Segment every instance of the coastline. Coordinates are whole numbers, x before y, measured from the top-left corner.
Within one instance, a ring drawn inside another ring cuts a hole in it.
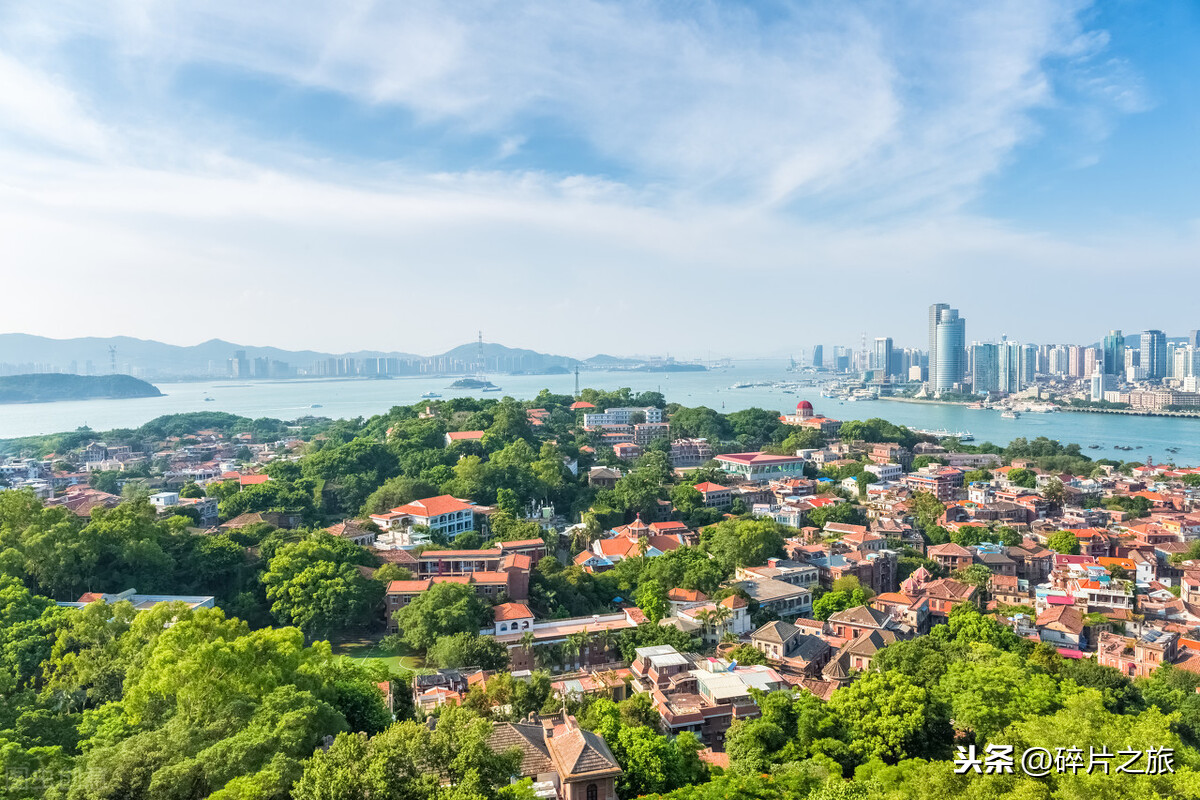
[[[1200,419],[1200,409],[1193,412],[1165,411],[1155,411],[1135,409],[1118,409],[1075,407],[1051,403],[1058,412],[1113,414],[1129,416]],[[970,404],[965,402],[890,396],[880,396],[876,399],[897,402],[903,402],[915,404],[953,406],[968,408]]]

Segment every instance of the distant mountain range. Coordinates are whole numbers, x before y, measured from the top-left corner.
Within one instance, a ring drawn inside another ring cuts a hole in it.
[[[114,357],[109,348],[115,348],[115,371],[150,378],[189,377],[268,377],[434,374],[466,374],[481,368],[486,372],[511,373],[565,372],[577,367],[595,369],[678,369],[680,365],[599,355],[583,360],[490,343],[461,345],[439,355],[425,356],[399,351],[364,351],[337,353],[250,346],[214,338],[190,347],[128,337],[56,339],[19,333],[0,334],[0,375],[57,372],[98,375],[113,372]],[[246,374],[230,364],[238,351],[244,351]]]

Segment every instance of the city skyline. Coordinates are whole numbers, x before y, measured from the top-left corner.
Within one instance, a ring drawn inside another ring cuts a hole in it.
[[[462,342],[459,320],[513,346],[608,351],[787,355],[794,322],[791,314],[761,314],[753,329],[727,325],[718,347],[697,346],[691,320],[727,311],[728,286],[746,287],[744,305],[793,276],[821,276],[871,311],[875,335],[915,347],[923,334],[910,312],[931,294],[955,298],[977,332],[1014,330],[1029,341],[1064,341],[1078,336],[1078,309],[1127,330],[1191,330],[1191,291],[1162,292],[1160,284],[1194,285],[1200,203],[1189,183],[1200,154],[1186,76],[1200,67],[1200,13],[1193,4],[1000,3],[946,15],[917,3],[889,6],[782,3],[761,10],[718,1],[685,8],[578,2],[491,6],[476,13],[431,7],[313,5],[301,16],[267,4],[158,5],[114,12],[99,4],[17,5],[0,12],[0,218],[5,220],[6,329],[53,336],[126,335],[169,341],[229,340],[341,352],[402,342],[405,349],[434,353]],[[837,341],[857,342],[862,324],[798,289],[805,320]],[[213,328],[198,332],[178,314],[178,302],[206,311]],[[668,296],[673,300],[630,327],[610,324]],[[311,324],[351,309],[355,324]],[[49,286],[55,291],[55,315],[37,301]],[[1148,268],[1156,280],[1131,279]]]
[[[960,312],[944,302],[929,306],[928,346],[914,347],[891,336],[861,330],[858,340],[836,341],[797,340],[794,345],[760,349],[755,352],[735,354],[707,347],[681,351],[659,350],[643,350],[632,352],[603,352],[598,348],[573,352],[565,348],[535,343],[525,349],[547,355],[583,360],[598,356],[610,356],[627,359],[652,359],[667,358],[682,361],[716,361],[733,357],[750,358],[788,358],[801,364],[814,364],[815,348],[822,354],[819,365],[834,369],[834,361],[840,356],[846,356],[848,365],[861,369],[884,370],[880,353],[886,351],[887,373],[903,377],[902,365],[908,365],[906,355],[916,352],[931,359],[936,357],[934,338],[934,311],[944,309]],[[1116,374],[1124,369],[1123,365],[1114,370],[1109,361],[1109,340],[1113,334],[1121,335],[1120,351],[1141,352],[1143,336],[1148,333],[1163,336],[1163,348],[1185,343],[1200,349],[1200,329],[1191,329],[1184,333],[1175,333],[1152,329],[1146,331],[1110,329],[1107,334],[1089,340],[1085,338],[1040,342],[1031,341],[1021,336],[1019,331],[1008,331],[989,336],[979,336],[965,325],[967,318],[963,316],[962,344],[965,351],[977,344],[1020,344],[1042,347],[1073,347],[1082,350],[1093,348],[1098,362],[1106,374]],[[367,353],[409,356],[419,358],[438,358],[439,352],[421,352],[402,343],[391,342],[386,345],[367,344],[353,350],[334,350],[316,351],[323,356],[352,356]],[[195,347],[213,344],[213,338],[196,341],[164,339],[143,339],[118,335],[113,337],[78,337],[81,341],[126,338],[178,347]],[[288,351],[295,350],[271,340],[251,344],[225,341],[230,353],[239,348]],[[488,337],[486,344],[521,350],[520,346]],[[462,339],[451,349],[474,348],[476,338]],[[72,341],[74,337],[42,337],[50,342]],[[35,357],[16,356],[16,361],[39,361]],[[23,331],[0,331],[0,338],[6,334],[27,334]],[[961,368],[969,373],[969,360]],[[0,350],[0,362],[5,362],[4,353]],[[934,380],[936,365],[928,379]],[[475,331],[475,337],[482,336],[482,331]],[[1166,369],[1165,362],[1160,361],[1161,368]],[[828,346],[829,356],[823,353]]]

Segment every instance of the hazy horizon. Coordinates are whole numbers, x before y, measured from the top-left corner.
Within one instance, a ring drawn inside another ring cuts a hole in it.
[[[1200,71],[1200,8],[1189,2],[791,3],[751,6],[714,0],[680,7],[584,0],[450,8],[434,4],[372,5],[211,2],[202,5],[73,3],[11,5],[0,11],[0,226],[5,242],[4,327],[56,338],[123,335],[174,343],[222,340],[337,353],[367,349],[438,353],[475,338],[574,357],[670,353],[679,358],[797,356],[815,344],[857,346],[861,337],[891,336],[898,347],[925,347],[926,306],[946,301],[966,318],[967,339],[1088,344],[1112,328],[1182,333],[1200,326],[1193,301],[1200,247],[1200,195],[1192,185],[1200,160],[1200,111],[1187,77]]]

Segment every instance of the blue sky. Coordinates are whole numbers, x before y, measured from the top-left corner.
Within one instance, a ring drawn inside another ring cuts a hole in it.
[[[1200,325],[1192,299],[1200,285],[1199,101],[1187,81],[1200,72],[1200,10],[1194,2],[1021,2],[667,3],[554,0],[462,3],[290,2],[65,2],[0,4],[0,233],[7,243],[4,328],[54,336],[127,334],[187,344],[218,336],[247,343],[332,350],[371,348],[432,352],[467,341],[479,327],[491,341],[569,353],[786,354],[815,343],[856,342],[862,332],[919,347],[927,303],[944,300],[961,309],[971,338],[1090,343],[1111,327],[1184,331]]]

